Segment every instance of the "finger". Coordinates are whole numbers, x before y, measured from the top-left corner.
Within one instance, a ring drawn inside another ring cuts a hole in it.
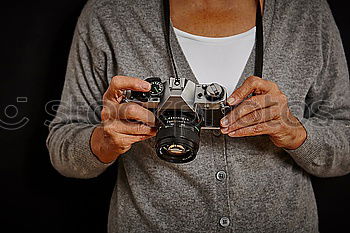
[[[226,115],[221,121],[221,126],[223,127],[227,127],[246,115],[247,115],[255,111],[269,107],[276,105],[278,105],[279,101],[280,101],[279,96],[269,95],[271,94],[265,94],[267,95],[263,95],[253,96],[246,100],[241,104],[239,105]]]
[[[117,133],[112,136],[113,142],[116,146],[117,144],[117,148],[123,152],[120,153],[123,153],[130,149],[132,145],[133,144],[150,138],[154,136],[144,135],[132,135]]]
[[[277,107],[273,106],[271,107],[270,107],[254,111],[242,117],[238,120],[232,124],[227,127],[221,129],[222,133],[224,134],[228,134],[239,129],[269,121],[276,119],[280,116],[280,109]]]
[[[272,136],[273,135],[278,131],[280,124],[278,120],[274,120],[270,121],[254,125],[253,125],[236,130],[229,133],[228,136],[233,137],[255,136],[260,135],[268,135]]]
[[[246,98],[252,93],[259,94],[267,93],[271,92],[275,92],[279,90],[277,85],[273,82],[266,80],[260,78],[255,76],[251,76],[246,79],[242,85],[233,92],[227,100],[228,104],[232,106],[232,105],[236,105],[243,101]]]
[[[112,120],[116,119],[129,120],[137,121],[141,122],[150,126],[155,126],[155,117],[153,113],[147,109],[135,103],[124,103],[120,104],[110,100],[105,100],[101,115],[102,120],[105,121],[109,119]]]
[[[106,121],[109,119],[118,119],[118,113],[119,105],[120,105],[118,101],[108,99],[104,99],[103,102],[103,107],[101,113],[101,117],[102,121]]]
[[[150,83],[139,78],[124,76],[114,76],[111,81],[110,86],[112,90],[125,90],[144,91],[149,91],[151,87],[151,85]]]
[[[148,126],[144,124],[125,121],[115,120],[109,120],[111,121],[104,122],[104,127],[105,131],[109,132],[109,134],[115,134],[115,133],[131,135],[135,135],[143,136],[141,135],[148,136],[155,136],[157,132],[156,128]]]
[[[117,116],[116,117],[117,119],[128,120],[136,121],[141,122],[149,126],[155,126],[155,117],[153,113],[147,109],[135,103],[123,103],[118,106]]]
[[[121,91],[124,90],[129,90],[145,92],[149,91],[151,87],[151,84],[146,81],[143,80],[138,78],[125,76],[116,76],[114,77],[113,77],[107,90],[104,96],[105,98],[110,99],[118,99],[121,95]]]
[[[129,146],[137,142],[145,140],[150,138],[154,136],[146,135],[136,135],[120,134],[117,139],[120,143],[119,145],[125,146]]]

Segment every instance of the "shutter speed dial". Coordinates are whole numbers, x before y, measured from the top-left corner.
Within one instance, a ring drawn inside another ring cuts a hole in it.
[[[149,83],[151,83],[151,87],[150,94],[152,96],[158,96],[163,93],[164,89],[164,85],[162,84],[160,80],[154,80]]]

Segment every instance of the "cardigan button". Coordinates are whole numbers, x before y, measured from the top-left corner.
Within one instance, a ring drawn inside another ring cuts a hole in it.
[[[230,221],[229,218],[225,217],[222,217],[220,220],[220,225],[223,227],[228,227],[230,225]]]
[[[216,179],[219,181],[224,181],[226,179],[227,175],[225,171],[218,171],[216,174]]]

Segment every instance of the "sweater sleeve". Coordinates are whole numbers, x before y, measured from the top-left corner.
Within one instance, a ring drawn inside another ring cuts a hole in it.
[[[344,175],[350,172],[350,89],[348,68],[340,35],[331,12],[327,3],[323,3],[323,13],[322,25],[320,25],[322,42],[321,48],[323,59],[323,63],[321,71],[309,91],[306,98],[306,110],[303,118],[299,119],[304,126],[307,132],[307,139],[300,147],[294,150],[286,150],[301,167],[311,174],[320,177],[331,177]]]
[[[101,102],[103,93],[107,88],[107,81],[103,74],[103,70],[99,67],[103,56],[95,49],[91,49],[81,33],[80,35],[78,25],[75,31],[69,56],[64,86],[60,103],[55,117],[49,126],[49,134],[47,140],[47,145],[50,155],[51,162],[55,169],[59,171],[64,176],[76,178],[90,178],[95,177],[102,173],[111,164],[105,164],[99,161],[97,157],[92,152],[90,146],[90,138],[94,127],[100,123]]]

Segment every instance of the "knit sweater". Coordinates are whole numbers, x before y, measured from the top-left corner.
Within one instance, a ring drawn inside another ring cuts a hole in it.
[[[350,92],[348,69],[339,33],[326,0],[265,0],[264,17],[264,63],[263,78],[275,82],[288,98],[291,111],[302,123],[307,131],[307,140],[296,150],[288,150],[275,146],[266,135],[253,137],[231,138],[215,130],[202,130],[200,137],[200,147],[195,161],[184,164],[175,164],[160,160],[156,155],[154,138],[134,144],[130,150],[118,158],[117,180],[110,204],[108,233],[122,232],[318,232],[317,206],[309,176],[329,177],[347,174],[350,170],[350,127]],[[66,177],[89,178],[99,176],[110,164],[101,163],[92,152],[89,144],[92,131],[101,122],[102,97],[113,76],[120,75],[137,77],[143,79],[154,75],[166,81],[173,73],[164,38],[161,0],[91,0],[85,5],[77,24],[70,53],[61,103],[51,124],[47,144],[53,166]],[[171,43],[179,76],[197,82],[180,47],[173,30],[170,31]],[[237,86],[253,73],[255,54],[254,48]]]

